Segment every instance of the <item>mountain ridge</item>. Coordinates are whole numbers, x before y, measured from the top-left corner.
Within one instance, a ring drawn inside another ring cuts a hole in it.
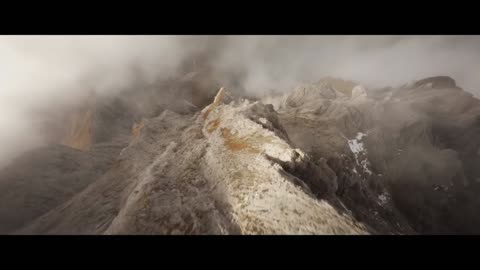
[[[480,172],[475,165],[479,160],[480,136],[480,101],[458,87],[453,79],[443,76],[421,79],[401,88],[369,89],[349,81],[340,80],[341,90],[328,78],[313,84],[303,84],[286,94],[252,101],[223,88],[214,96],[214,90],[204,90],[211,94],[210,104],[192,101],[192,95],[181,95],[185,100],[172,92],[139,91],[100,105],[93,132],[102,132],[93,139],[91,148],[83,154],[95,157],[104,152],[105,163],[86,185],[67,198],[10,227],[2,233],[27,234],[365,234],[476,233],[480,221],[474,213],[480,203],[475,197]],[[6,214],[11,208],[28,210],[30,206],[6,202],[3,209]],[[150,98],[152,107],[133,107],[129,104]],[[4,175],[9,168],[0,171],[0,182],[13,182]],[[182,85],[197,78],[194,73],[183,78]],[[101,123],[115,124],[118,128],[103,128]],[[110,147],[110,152],[96,150]]]

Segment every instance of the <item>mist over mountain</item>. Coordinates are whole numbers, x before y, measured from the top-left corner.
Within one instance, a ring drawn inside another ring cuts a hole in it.
[[[477,76],[480,39],[476,36],[2,36],[0,40],[0,71],[0,115],[2,152],[0,158],[0,234],[409,234],[478,233],[480,222],[477,216],[480,172],[476,166],[480,160],[480,108]]]

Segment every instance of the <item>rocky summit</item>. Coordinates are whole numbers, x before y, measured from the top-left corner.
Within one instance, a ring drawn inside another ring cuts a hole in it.
[[[66,118],[65,128],[56,143],[25,153],[0,171],[0,234],[452,234],[474,234],[480,232],[480,199],[476,195],[480,190],[480,100],[457,86],[452,78],[441,76],[419,80],[397,88],[369,89],[355,82],[326,77],[315,83],[303,83],[287,93],[251,99],[239,91],[213,83],[197,83],[202,74],[189,73],[182,78],[120,93],[115,97],[97,98]]]

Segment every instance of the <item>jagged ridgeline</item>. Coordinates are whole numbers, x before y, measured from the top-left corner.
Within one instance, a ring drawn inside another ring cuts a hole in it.
[[[161,82],[106,98],[92,96],[70,114],[54,145],[36,149],[20,157],[0,172],[0,233],[9,234],[398,234],[479,233],[480,221],[478,216],[480,183],[480,150],[480,101],[460,88],[452,78],[439,76],[416,81],[397,88],[368,89],[355,82],[333,78],[325,78],[313,84],[303,84],[282,95],[276,95],[257,100],[248,99],[237,89],[222,86],[207,69],[193,72],[187,69],[183,77]]]

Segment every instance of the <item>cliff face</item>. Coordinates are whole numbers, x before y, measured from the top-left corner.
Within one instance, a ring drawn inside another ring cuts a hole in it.
[[[61,144],[73,148],[80,150],[85,151],[89,150],[92,144],[92,133],[93,119],[94,113],[92,108],[87,107],[74,113],[71,118],[67,120],[67,124],[66,133],[61,140]]]
[[[79,106],[53,116],[51,121],[48,121],[45,128],[50,139],[50,144],[38,149],[27,152],[0,171],[0,229],[0,233],[10,233],[20,227],[30,223],[41,215],[45,214],[71,199],[87,187],[95,183],[113,166],[117,166],[119,154],[130,142],[141,134],[145,119],[155,117],[168,108],[182,114],[190,113],[197,109],[191,100],[185,100],[182,96],[188,97],[191,90],[187,87],[196,78],[183,78],[183,80],[159,82],[149,85],[120,92],[112,97],[99,97],[92,94]]]
[[[301,86],[285,97],[279,97],[276,103],[282,124],[294,143],[318,159],[324,159],[337,175],[340,189],[339,194],[343,202],[350,207],[359,220],[363,220],[378,231],[387,232],[395,228],[408,233],[407,224],[420,233],[475,233],[479,221],[473,209],[478,209],[478,200],[473,198],[478,191],[478,163],[480,102],[470,94],[457,87],[453,79],[440,76],[421,80],[397,89],[368,90],[359,86],[353,88],[351,97],[342,95],[327,85],[322,84]],[[386,222],[375,220],[374,216],[383,216]],[[468,221],[461,217],[469,217]]]
[[[161,83],[162,91],[156,92],[153,88],[123,93],[115,98],[97,101],[92,110],[85,109],[72,125],[68,147],[58,146],[36,150],[35,154],[26,155],[0,173],[2,233],[32,234],[404,234],[427,233],[477,233],[480,222],[476,214],[480,202],[477,198],[480,173],[478,169],[480,143],[479,136],[480,102],[444,77],[428,78],[397,89],[368,89],[347,81],[322,80],[318,83],[301,85],[282,96],[271,97],[261,102],[236,97],[226,89],[221,90],[206,103],[190,95],[195,76],[191,74],[176,82]]]
[[[203,234],[207,233],[224,234],[361,234],[367,233],[363,225],[358,223],[345,211],[338,211],[329,200],[335,201],[331,173],[312,163],[302,150],[292,148],[271,107],[246,101],[228,105],[222,103],[221,91],[213,103],[202,112],[195,115],[183,115],[167,110],[157,117],[146,121],[138,137],[133,139],[128,147],[122,151],[116,164],[102,177],[62,207],[55,208],[17,233],[77,233],[84,234],[95,233],[118,234]],[[308,174],[323,188],[320,200],[297,175]]]

